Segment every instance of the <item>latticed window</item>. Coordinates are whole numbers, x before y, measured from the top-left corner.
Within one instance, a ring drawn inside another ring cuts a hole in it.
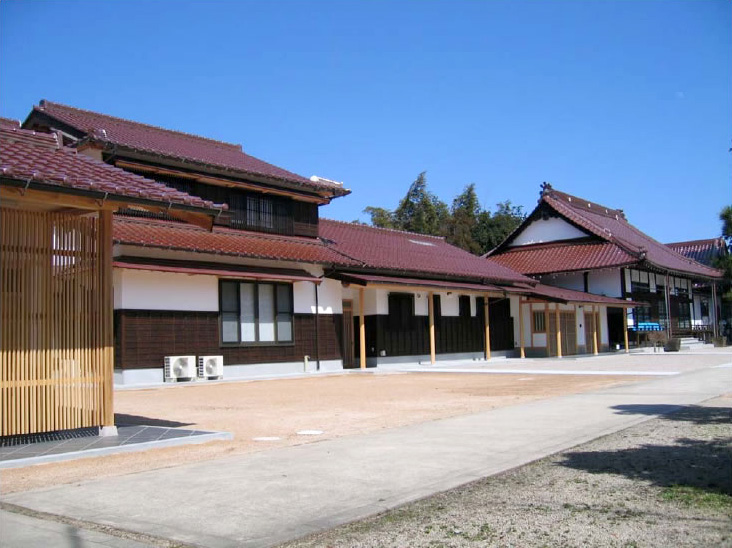
[[[293,341],[293,311],[292,288],[291,284],[252,282],[221,281],[220,288],[221,337],[223,343],[243,343],[247,344],[266,343],[289,343]]]
[[[534,311],[533,314],[533,333],[546,333],[546,326],[545,319],[546,317],[544,311]]]

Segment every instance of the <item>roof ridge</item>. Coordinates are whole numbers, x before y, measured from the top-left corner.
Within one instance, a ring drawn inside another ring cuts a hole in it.
[[[608,207],[596,202],[561,191],[553,189],[550,184],[542,194],[542,198],[546,196],[552,197],[564,203],[563,197],[567,198],[566,202],[569,206],[579,210],[588,211],[618,220],[623,220],[627,221],[623,210]],[[589,206],[585,208],[581,204],[584,203]]]
[[[107,114],[50,101],[43,99],[38,106],[34,105],[33,109],[42,112],[50,114],[44,110],[47,105],[64,108],[83,113],[98,116],[148,129],[154,130],[207,142],[217,145],[222,145],[228,148],[244,153],[242,145],[225,141],[210,138],[182,131],[170,129]],[[86,131],[90,129],[105,129],[103,128],[83,128],[82,131]]]
[[[718,237],[692,240],[680,241],[663,244],[670,247],[673,246],[678,246],[694,244],[707,243],[718,243],[722,237]]]
[[[441,236],[418,233],[409,231],[391,228],[379,227],[358,222],[351,222],[325,218],[320,217],[320,221],[324,221],[342,224],[354,227],[374,230],[379,231],[391,232],[408,235],[435,239],[445,241],[445,237]]]

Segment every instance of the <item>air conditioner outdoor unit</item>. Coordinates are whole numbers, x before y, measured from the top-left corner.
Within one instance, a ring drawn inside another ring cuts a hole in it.
[[[198,361],[198,378],[203,379],[219,379],[223,378],[224,371],[223,356],[219,355],[214,355],[210,356],[199,356]]]
[[[196,378],[196,360],[194,355],[184,355],[182,356],[166,356],[164,359],[164,374],[166,382],[173,381],[177,381],[183,379],[189,379],[191,380]]]

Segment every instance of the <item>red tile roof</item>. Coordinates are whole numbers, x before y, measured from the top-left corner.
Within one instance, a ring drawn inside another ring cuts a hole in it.
[[[640,264],[645,263],[656,268],[682,274],[707,278],[721,278],[721,271],[704,266],[684,256],[640,231],[628,222],[622,210],[613,209],[555,190],[547,185],[542,193],[537,209],[543,205],[552,209],[561,216],[583,229],[598,240],[617,247],[617,253],[611,253],[605,248],[597,248],[605,253],[603,257],[596,258],[593,268],[618,266],[615,262],[623,253],[636,258],[635,263]],[[539,263],[548,257],[538,254],[532,256],[531,246],[520,246],[526,255],[522,258],[515,256],[512,261],[524,263],[525,272],[543,268]],[[533,220],[533,213],[511,236],[489,255],[493,259],[509,250],[512,239]],[[568,271],[561,264],[562,258],[568,260],[570,264],[580,263],[580,258],[571,253],[552,261],[557,265],[557,271]],[[568,241],[563,244],[574,248],[574,242]],[[553,248],[555,253],[560,253],[561,246]]]
[[[536,275],[561,272],[568,272],[601,268],[628,266],[637,263],[637,257],[629,254],[615,244],[604,242],[586,242],[577,244],[563,243],[551,243],[509,248],[503,253],[491,256],[490,259],[495,261],[504,266],[528,275]]]
[[[110,144],[162,157],[192,162],[232,171],[232,175],[238,174],[259,176],[296,185],[310,190],[326,192],[333,196],[341,196],[351,192],[339,185],[320,180],[316,182],[258,159],[243,152],[241,145],[220,141],[140,123],[47,101],[41,101],[39,106],[34,107],[34,112],[40,112],[73,128],[78,131],[86,134],[89,140],[104,144]]]
[[[152,180],[124,171],[81,154],[71,148],[60,146],[55,135],[43,134],[20,129],[12,129],[4,124],[0,129],[0,175],[5,178],[24,182],[39,183],[61,188],[101,193],[131,201],[140,200],[159,202],[165,205],[176,205],[199,209],[211,210],[217,207],[213,203],[174,189]]]
[[[508,283],[524,282],[533,283],[533,281],[512,270],[492,261],[487,261],[449,244],[443,238],[393,230],[376,228],[371,226],[321,219],[319,225],[319,234],[334,249],[362,263],[368,268],[403,273],[418,273],[449,277],[461,277]]]
[[[712,266],[713,260],[728,253],[726,244],[723,238],[714,238],[710,239],[696,240],[691,241],[670,243],[665,244],[678,253],[707,266]]]
[[[1,117],[0,118],[0,128],[5,129],[20,129],[20,122],[17,120]]]
[[[564,303],[580,303],[601,304],[611,306],[630,306],[637,303],[631,301],[583,292],[552,286],[541,284],[532,287],[528,286],[524,289],[526,294],[541,298]]]
[[[115,243],[155,248],[196,252],[207,254],[232,256],[345,266],[358,264],[357,262],[328,247],[321,240],[310,238],[281,236],[256,233],[215,226],[210,232],[190,225],[168,221],[135,218],[116,216],[114,220],[113,231]]]

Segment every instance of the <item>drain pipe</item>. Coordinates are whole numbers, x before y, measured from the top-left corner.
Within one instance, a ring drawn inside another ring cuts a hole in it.
[[[320,359],[319,336],[319,294],[318,289],[320,281],[314,283],[315,295],[315,345],[316,371],[320,371]]]

